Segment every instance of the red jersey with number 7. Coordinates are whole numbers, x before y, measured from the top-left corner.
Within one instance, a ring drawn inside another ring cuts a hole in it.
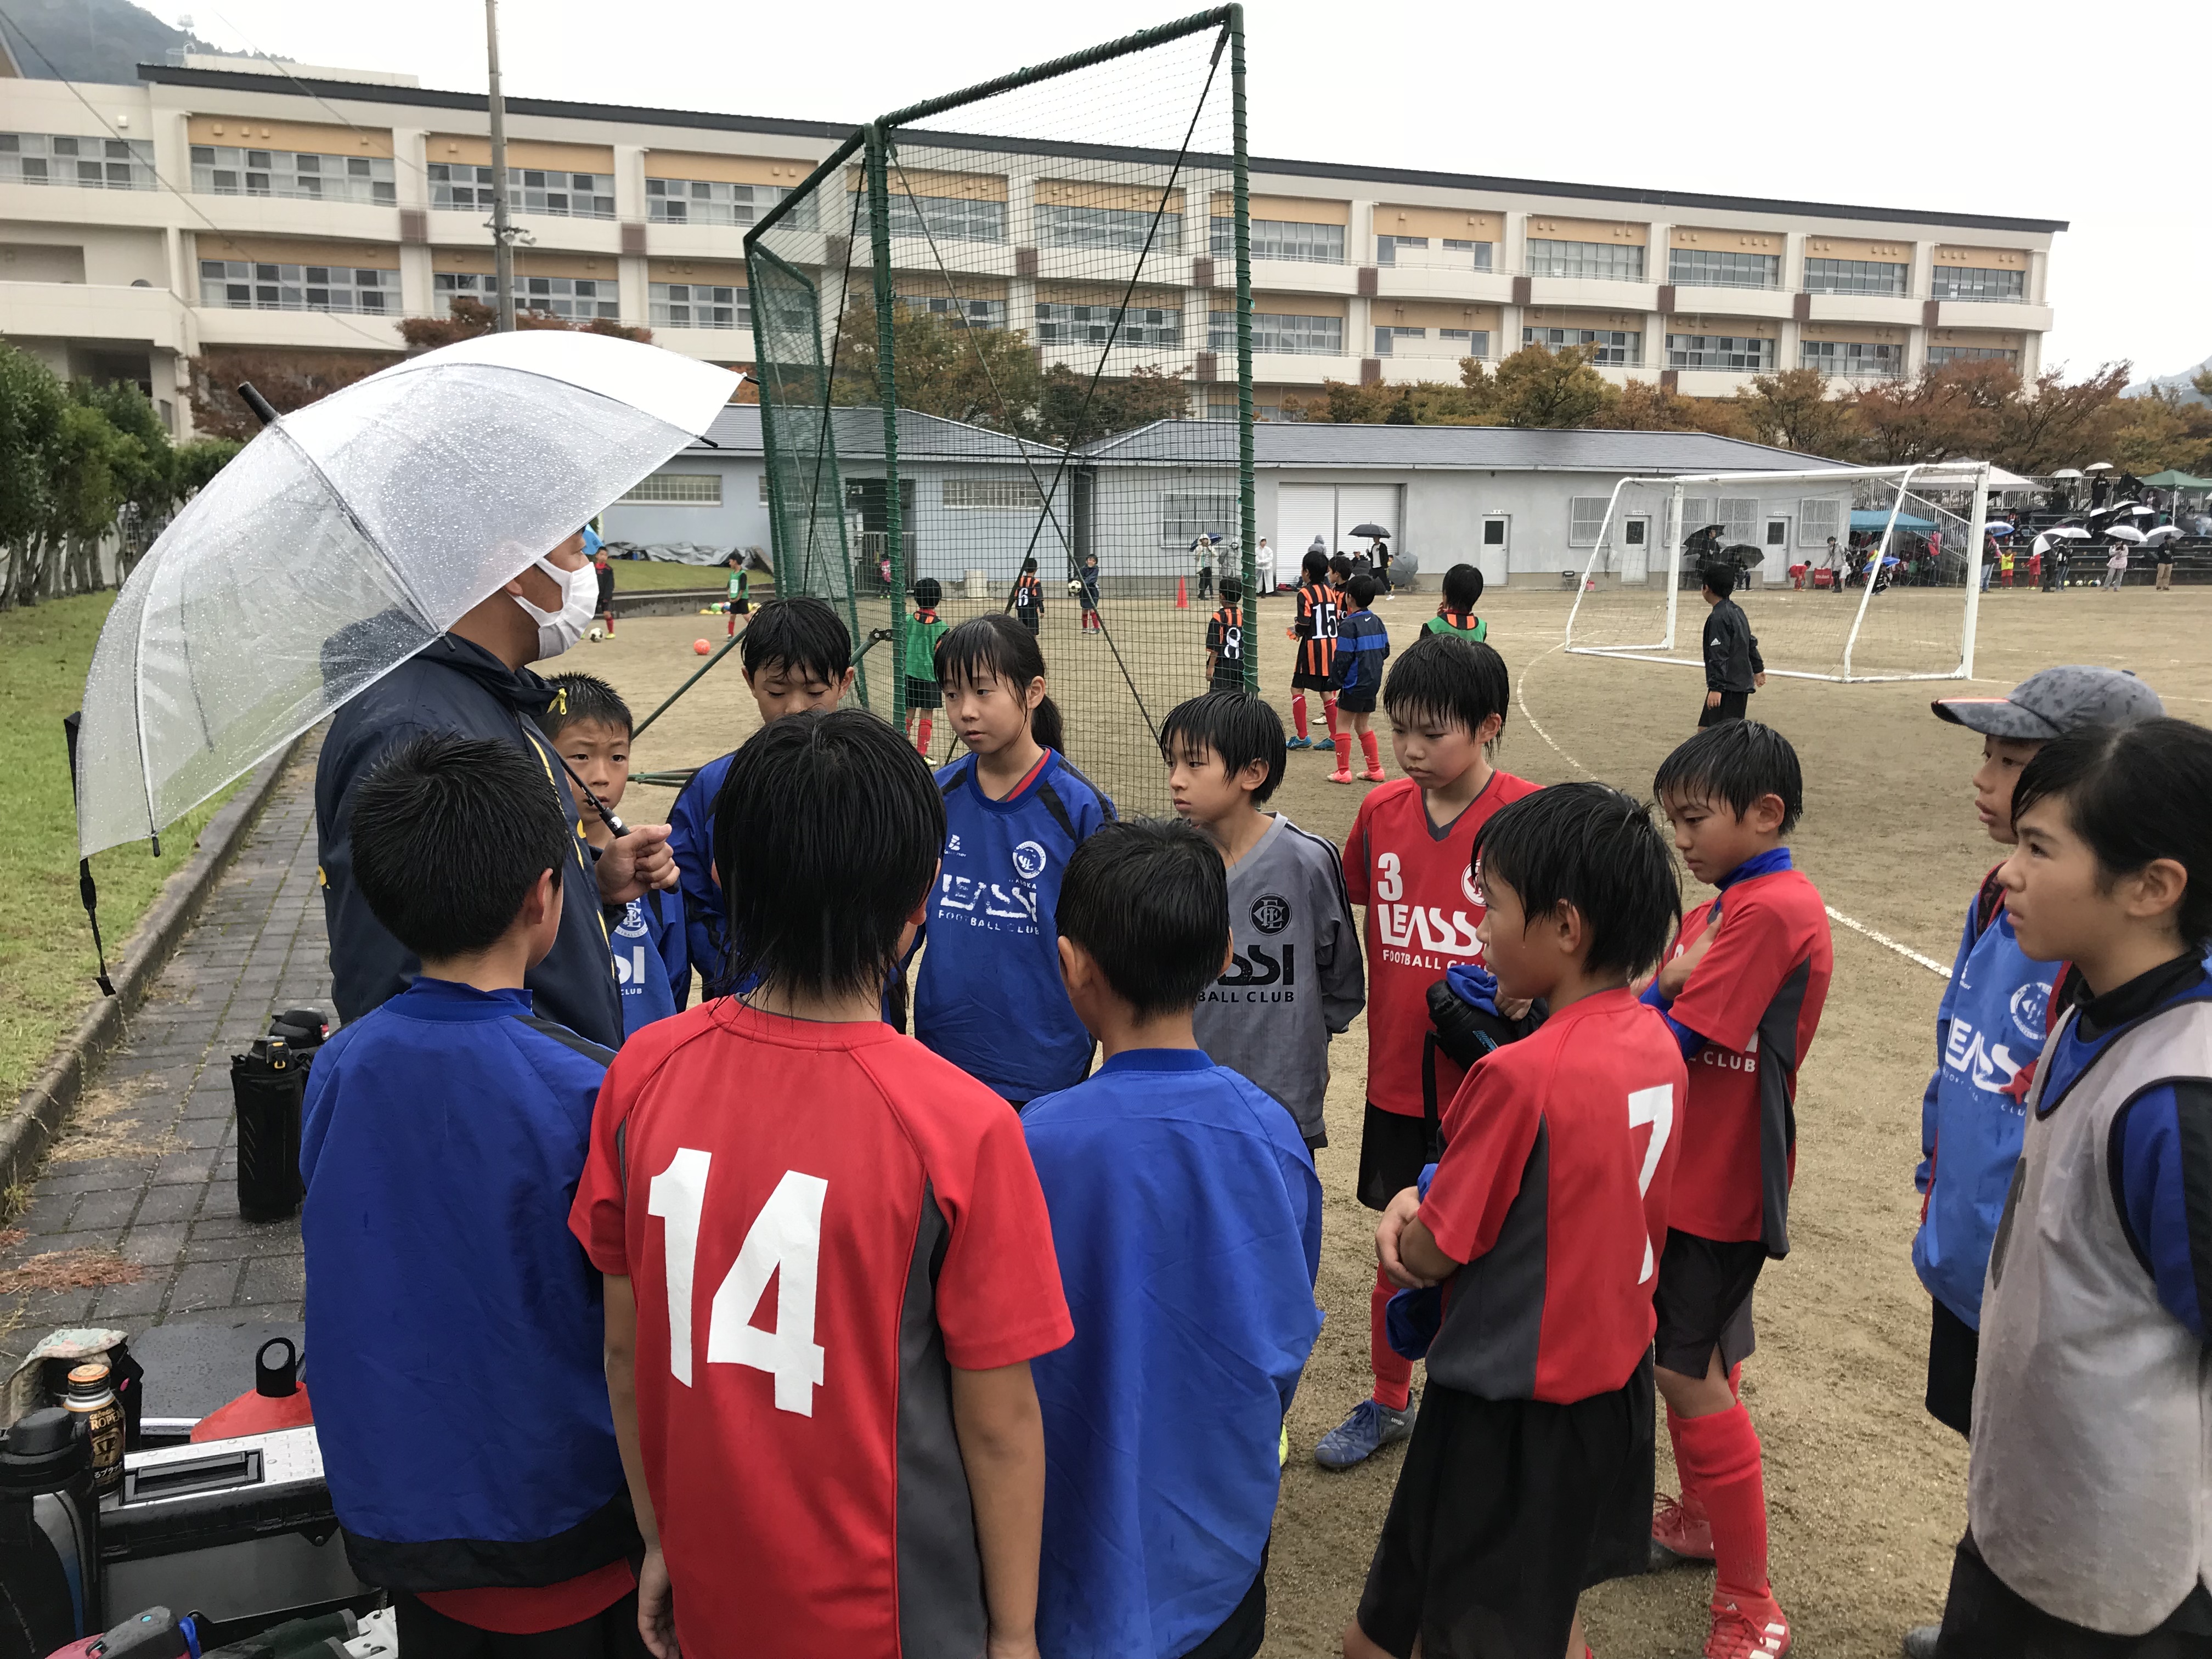
[[[995,1370],[1061,1347],[1072,1336],[1044,1203],[1016,1114],[982,1085],[884,1024],[809,1023],[763,1013],[726,997],[647,1028],[630,1039],[606,1074],[570,1224],[600,1272],[629,1279],[639,1313],[635,1368],[642,1456],[670,1574],[678,1642],[688,1659],[892,1659],[982,1651],[988,1634],[972,1507],[951,1409],[951,1369]]]
[[[1487,1054],[1472,1069],[1443,1117],[1446,1146],[1419,1214],[1442,1251],[1466,1265],[1445,1282],[1443,1317],[1426,1357],[1430,1381],[1488,1399],[1572,1402],[1624,1387],[1653,1340],[1656,1264],[1664,1243],[1687,1076],[1678,1045],[1657,1014],[1622,988],[1585,997],[1551,1017],[1532,1035]]]

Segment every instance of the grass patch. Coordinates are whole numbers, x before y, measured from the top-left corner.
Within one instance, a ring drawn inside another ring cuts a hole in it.
[[[9,895],[9,926],[0,931],[0,1102],[10,1102],[27,1085],[88,1003],[98,998],[92,937],[79,899],[75,815],[61,721],[79,706],[94,647],[113,594],[75,596],[0,615],[0,770],[15,791],[8,836],[0,837],[0,889]],[[163,833],[159,859],[143,842],[109,849],[93,859],[111,968],[118,962],[123,943],[155,899],[167,877],[190,858],[198,833],[230,793],[228,787]]]
[[[639,560],[612,560],[610,565],[615,574],[617,593],[652,590],[689,589],[712,590],[719,594],[726,592],[727,569],[721,566],[696,566],[665,562]],[[750,578],[749,593],[756,604],[774,593],[774,580],[756,571]]]

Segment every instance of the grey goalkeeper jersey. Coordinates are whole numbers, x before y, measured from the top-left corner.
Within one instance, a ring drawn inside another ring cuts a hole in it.
[[[1215,1061],[1241,1073],[1287,1107],[1309,1144],[1322,1143],[1329,1038],[1345,1029],[1364,1004],[1359,933],[1346,893],[1338,848],[1278,815],[1256,846],[1228,872],[1227,884],[1235,957],[1229,970],[1200,999],[1194,1022],[1199,1043]]]

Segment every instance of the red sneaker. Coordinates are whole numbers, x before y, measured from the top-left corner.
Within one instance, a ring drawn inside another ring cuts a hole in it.
[[[1715,1553],[1710,1523],[1702,1504],[1692,1498],[1676,1498],[1661,1494],[1656,1502],[1651,1531],[1650,1566],[1655,1570],[1684,1565],[1704,1565],[1713,1563]]]
[[[1378,768],[1366,770],[1361,775],[1368,781],[1378,783],[1387,781],[1387,775]]]
[[[1338,784],[1349,785],[1352,781],[1352,774],[1347,769],[1339,769],[1331,772],[1328,776],[1328,781]]]
[[[1792,1634],[1784,1613],[1770,1595],[1755,1601],[1716,1601],[1712,1607],[1712,1628],[1703,1651],[1705,1659],[1779,1659],[1792,1648]]]

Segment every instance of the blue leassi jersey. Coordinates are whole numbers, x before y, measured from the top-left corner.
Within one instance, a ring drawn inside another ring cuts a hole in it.
[[[679,793],[670,810],[670,850],[681,872],[679,890],[685,930],[687,961],[701,974],[703,996],[709,998],[728,993],[726,963],[728,950],[726,910],[713,871],[714,806],[733,756],[726,754],[702,766]],[[686,994],[681,984],[678,990],[679,1006]]]
[[[690,974],[680,897],[674,892],[658,890],[626,903],[623,916],[609,933],[621,995],[625,1038],[649,1023],[672,1016],[687,1000]]]
[[[925,927],[927,944],[915,992],[915,1034],[925,1044],[1012,1102],[1020,1103],[1079,1081],[1090,1060],[1093,1042],[1070,1006],[1060,980],[1054,919],[1065,864],[1077,846],[1115,814],[1111,800],[1056,753],[1049,752],[1042,769],[1025,788],[1006,800],[989,800],[976,782],[973,756],[956,762],[936,774],[946,811],[947,836]]]

